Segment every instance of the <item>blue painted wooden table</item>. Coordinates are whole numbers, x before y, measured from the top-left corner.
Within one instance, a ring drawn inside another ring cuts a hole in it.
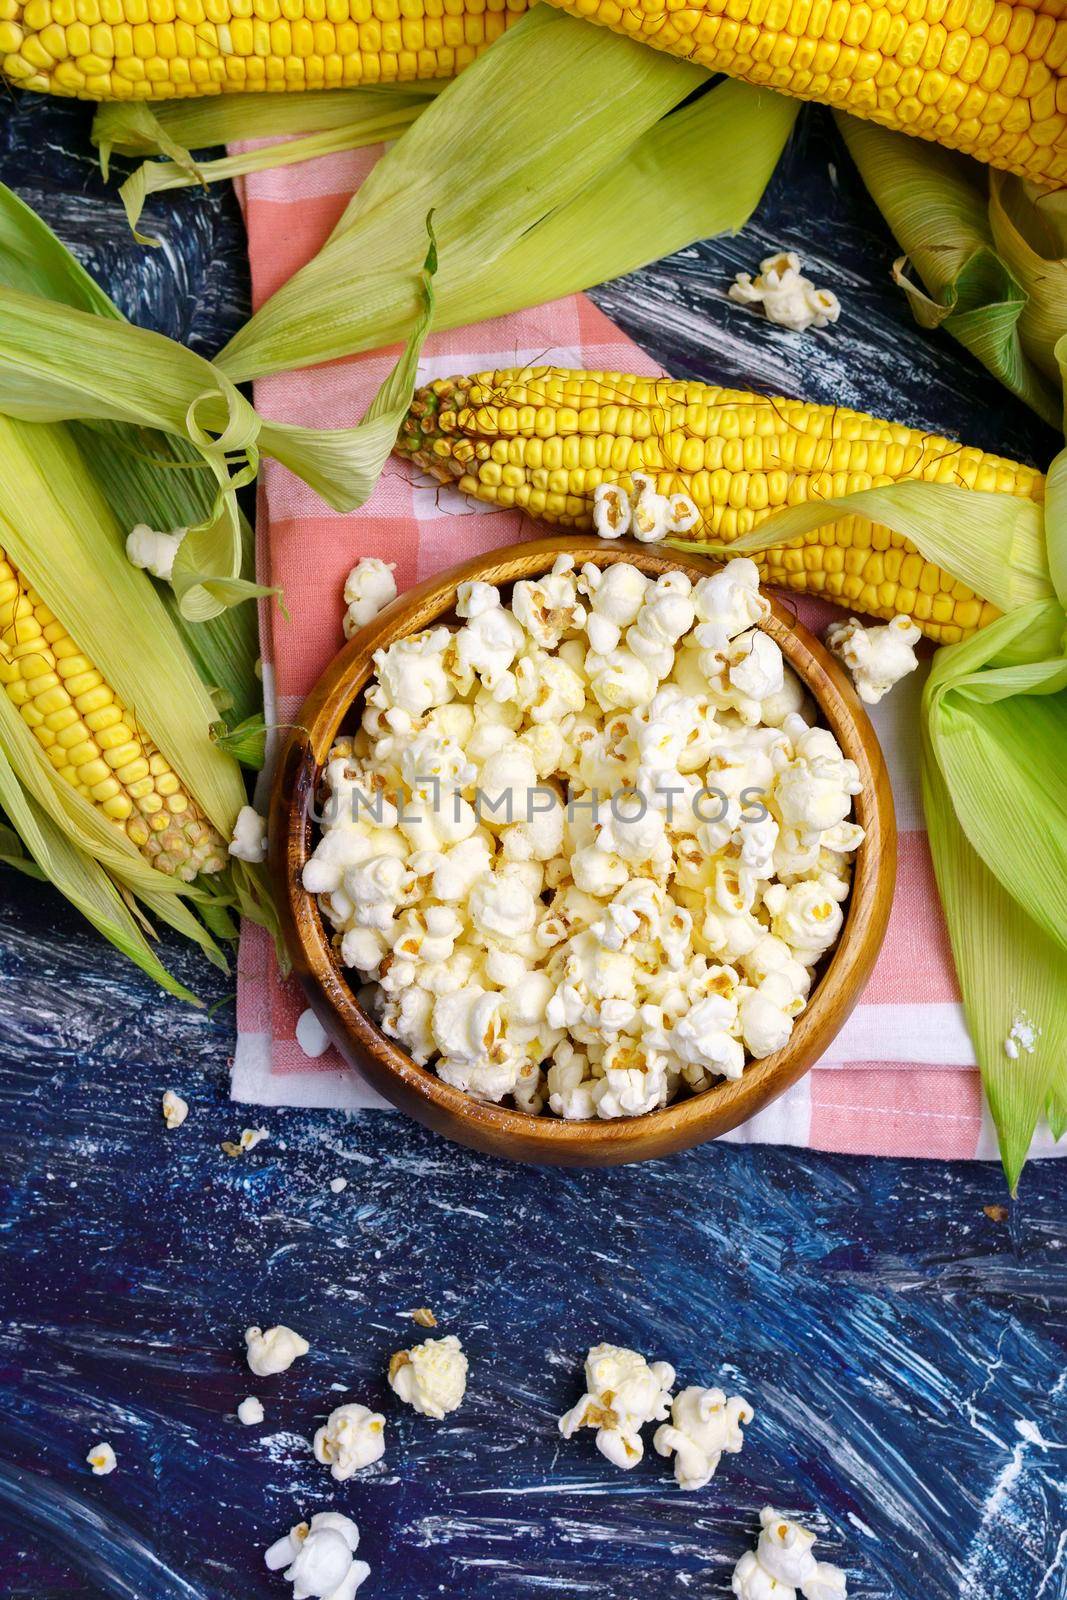
[[[301,1516],[330,1505],[357,1517],[373,1575],[363,1593],[397,1599],[727,1596],[731,1566],[754,1538],[759,1507],[771,1500],[817,1529],[823,1555],[846,1565],[858,1600],[1063,1600],[1067,1593],[1065,1163],[1032,1165],[1009,1215],[995,1166],[865,1160],[721,1146],[606,1175],[544,1172],[499,1165],[449,1145],[395,1116],[270,1111],[268,1140],[237,1161],[218,1148],[254,1117],[227,1102],[233,982],[176,947],[168,958],[213,1009],[197,1012],[159,995],[40,887],[6,872],[0,880],[0,1213],[4,1242],[0,1312],[0,1595],[179,1600],[250,1600],[289,1592],[262,1567],[261,1549]],[[918,334],[886,276],[894,251],[821,113],[810,113],[755,223],[739,239],[702,245],[597,293],[600,303],[671,369],[856,404],[1044,462],[1054,441],[946,340]],[[82,108],[14,100],[0,114],[0,175],[36,204],[132,314],[211,353],[245,313],[246,283],[239,218],[228,194],[184,195],[152,209],[164,250],[139,251],[94,170]],[[554,1420],[578,1396],[581,1355],[603,1337],[675,1363],[684,1382],[723,1382],[756,1405],[746,1447],[700,1494],[682,1493],[654,1454],[627,1476],[608,1467],[585,1435],[564,1446]],[[721,292],[735,272],[779,244],[799,246],[846,307],[838,330],[800,342],[730,307]],[[467,1404],[444,1424],[401,1413],[383,1382],[388,1353],[417,1335],[406,1312],[427,1303],[472,1357]],[[340,1487],[312,1459],[307,1439],[343,1391],[388,1413],[388,1454],[373,1470]],[[282,1321],[305,1333],[313,1352],[284,1377],[254,1381],[241,1361],[243,1327]],[[168,1086],[189,1098],[191,1118],[178,1133],[163,1132],[158,1100]],[[83,1458],[98,1437],[114,1443],[119,1471],[94,1480]],[[251,1390],[265,1401],[264,1425],[242,1428],[234,1407]]]

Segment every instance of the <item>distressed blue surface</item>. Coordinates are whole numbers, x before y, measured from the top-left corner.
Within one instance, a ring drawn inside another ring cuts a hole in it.
[[[1067,1592],[1065,1163],[1032,1165],[1007,1220],[983,1213],[1005,1197],[993,1165],[874,1161],[717,1146],[646,1166],[589,1175],[511,1168],[455,1148],[397,1117],[269,1111],[269,1139],[238,1161],[218,1149],[254,1117],[226,1101],[226,1072],[233,1041],[232,982],[178,949],[173,965],[218,1010],[198,1014],[158,994],[36,884],[0,877],[0,1595],[29,1600],[72,1595],[140,1600],[252,1600],[289,1591],[261,1568],[260,1550],[300,1515],[332,1505],[357,1517],[374,1575],[362,1593],[391,1599],[727,1596],[731,1565],[754,1538],[759,1507],[770,1499],[816,1527],[823,1554],[846,1565],[858,1600],[1065,1600]],[[894,252],[821,117],[805,115],[806,130],[753,227],[597,292],[599,301],[672,369],[860,404],[1042,462],[1053,440],[948,342],[916,333],[885,276]],[[91,168],[84,109],[25,101],[0,111],[0,174],[43,210],[131,313],[210,352],[241,317],[245,293],[239,220],[228,195],[159,197],[150,212],[166,252],[138,251]],[[563,1445],[554,1420],[577,1396],[583,1350],[604,1337],[675,1363],[683,1382],[724,1382],[757,1408],[746,1446],[700,1494],[683,1494],[655,1455],[627,1476],[606,1466],[587,1435]],[[720,292],[734,272],[780,242],[807,245],[814,276],[846,301],[843,327],[821,341],[797,341],[731,307]],[[420,1336],[403,1312],[424,1303],[472,1358],[467,1404],[443,1425],[400,1412],[382,1377],[389,1352]],[[334,1487],[305,1442],[343,1390],[389,1416],[386,1459],[350,1484]],[[312,1354],[281,1378],[253,1380],[240,1358],[246,1323],[287,1321],[312,1341]],[[193,1108],[184,1129],[164,1132],[158,1098],[176,1087]],[[120,1470],[93,1480],[83,1456],[100,1436],[115,1444]],[[265,1425],[246,1430],[232,1413],[248,1391],[264,1399]]]

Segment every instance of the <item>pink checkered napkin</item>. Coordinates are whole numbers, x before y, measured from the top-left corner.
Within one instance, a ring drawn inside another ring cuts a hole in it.
[[[934,885],[919,796],[917,732],[921,684],[917,673],[899,687],[874,716],[892,776],[900,834],[900,870],[889,935],[861,1002],[819,1066],[783,1097],[729,1137],[741,1142],[770,1142],[857,1153],[953,1157],[994,1157],[997,1149],[982,1098]],[[334,514],[312,491],[273,461],[264,467],[258,523],[259,580],[283,588],[289,616],[264,608],[260,622],[269,723],[292,723],[307,692],[342,642],[340,593],[346,573],[360,556],[375,555],[396,562],[400,589],[475,554],[534,534],[523,514],[481,508],[436,485],[414,481],[410,467],[390,462],[371,501],[355,515]],[[304,1005],[297,984],[279,979],[269,941],[257,927],[244,927],[239,952],[238,1037],[232,1083],[233,1098],[251,1103],[354,1108],[383,1106],[380,1097],[332,1051],[312,1060],[297,1044],[294,1029]],[[425,378],[538,361],[568,367],[653,373],[656,366],[583,296],[577,296],[429,339],[421,367]],[[259,304],[315,253],[381,152],[380,148],[333,156],[245,178],[243,188],[255,303]],[[391,350],[256,382],[255,403],[264,414],[290,424],[337,427],[356,424],[397,356]],[[832,608],[804,600],[797,606],[804,622],[821,630]]]

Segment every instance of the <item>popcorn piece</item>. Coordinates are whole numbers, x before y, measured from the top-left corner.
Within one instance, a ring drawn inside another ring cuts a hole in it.
[[[241,1152],[245,1153],[253,1149],[269,1135],[266,1127],[261,1126],[256,1128],[244,1128],[239,1137],[238,1144]]]
[[[595,530],[601,538],[612,539],[625,535],[630,530],[632,511],[629,495],[616,484],[602,483],[594,488],[593,521]]]
[[[168,1089],[163,1095],[161,1105],[166,1128],[170,1130],[176,1129],[182,1125],[187,1118],[189,1109],[187,1102],[174,1091]]]
[[[155,530],[142,522],[133,527],[127,537],[125,547],[127,559],[133,566],[147,571],[154,577],[163,581],[171,582],[173,577],[173,566],[179,548],[188,531],[184,526],[171,532]]]
[[[385,1451],[384,1431],[385,1417],[360,1404],[351,1403],[335,1408],[314,1435],[313,1446],[316,1461],[331,1467],[331,1476],[338,1481],[346,1481],[358,1471],[380,1459]]]
[[[228,846],[228,853],[237,859],[254,864],[262,863],[266,859],[267,847],[267,820],[249,804],[240,808],[234,825],[233,834]]]
[[[247,1396],[238,1404],[236,1413],[239,1420],[244,1426],[253,1426],[261,1424],[264,1420],[265,1414],[261,1401],[256,1396]]]
[[[350,571],[345,581],[343,598],[347,608],[343,620],[343,630],[346,639],[351,639],[355,633],[368,624],[397,597],[397,587],[394,579],[395,563],[387,563],[375,557],[363,557]]]
[[[452,636],[446,627],[437,627],[397,641],[373,654],[378,681],[367,697],[371,704],[383,708],[397,707],[419,718],[432,707],[443,705],[453,698],[455,690],[444,665],[444,653],[451,643]]]
[[[680,1487],[687,1490],[704,1488],[716,1471],[723,1453],[739,1453],[745,1441],[740,1427],[752,1421],[754,1413],[747,1401],[737,1396],[727,1398],[723,1390],[718,1388],[686,1387],[673,1399],[670,1422],[658,1428],[653,1439],[654,1448],[663,1457],[674,1455],[674,1475]]]
[[[108,1475],[116,1469],[117,1459],[114,1449],[109,1442],[102,1441],[93,1445],[85,1458],[87,1463],[91,1468],[93,1475],[100,1476]]]
[[[860,699],[868,704],[877,704],[899,681],[917,668],[918,662],[914,647],[921,639],[921,631],[908,616],[898,615],[885,625],[865,628],[857,618],[831,625],[825,635],[826,647],[848,667]]]
[[[766,634],[756,629],[738,638],[734,648],[736,653],[729,668],[730,683],[745,696],[757,702],[781,692],[784,680],[783,661],[780,647]]]
[[[568,1440],[582,1427],[596,1428],[596,1448],[614,1465],[628,1471],[642,1459],[644,1450],[640,1429],[650,1422],[667,1418],[675,1375],[673,1367],[664,1362],[649,1364],[643,1356],[632,1350],[603,1343],[590,1349],[585,1365],[587,1390],[578,1403],[559,1420],[559,1432]]]
[[[419,1307],[412,1311],[411,1315],[414,1322],[423,1327],[432,1328],[437,1326],[437,1318],[431,1309],[427,1307]]]
[[[296,1041],[305,1055],[316,1058],[324,1053],[329,1046],[329,1037],[313,1011],[309,1008],[303,1011],[297,1021],[295,1028]]]
[[[847,1579],[843,1570],[828,1563],[818,1562],[813,1553],[815,1536],[768,1505],[760,1513],[762,1529],[756,1550],[747,1552],[737,1564],[732,1577],[732,1588],[737,1600],[794,1600],[798,1587],[805,1600],[847,1600]]]
[[[249,1327],[245,1333],[248,1366],[255,1375],[262,1377],[270,1376],[286,1371],[296,1359],[307,1354],[310,1347],[307,1341],[286,1325],[277,1325],[264,1331],[256,1326]]]
[[[425,1416],[439,1420],[459,1407],[465,1396],[468,1362],[457,1337],[450,1335],[440,1339],[429,1339],[409,1349],[395,1352],[390,1360],[388,1374],[389,1385],[400,1399]]]
[[[806,966],[813,965],[837,939],[843,924],[843,914],[837,900],[818,882],[803,881],[787,887],[777,883],[764,892],[764,904],[772,915],[772,932],[790,946]]]
[[[821,330],[838,320],[841,308],[837,297],[830,291],[816,289],[815,284],[801,273],[801,259],[795,252],[782,252],[762,260],[759,275],[753,279],[749,273],[739,273],[728,290],[729,298],[737,303],[749,306],[761,304],[768,321],[799,332],[813,328]]]
[[[578,599],[577,580],[573,572],[573,559],[562,554],[554,564],[550,572],[540,579],[519,581],[514,585],[511,604],[514,616],[528,635],[541,648],[547,650],[557,646],[564,632],[580,630],[586,619],[586,610]]]
[[[293,1584],[293,1600],[351,1600],[370,1573],[369,1564],[354,1557],[359,1543],[359,1529],[351,1519],[339,1513],[325,1512],[314,1515],[309,1523],[303,1522],[293,1527],[288,1534],[274,1543],[265,1553],[266,1566],[272,1571],[284,1568],[283,1578]]]
[[[343,1175],[330,1180],[329,1188],[332,1193],[336,1194],[342,1192],[347,1188],[348,1181]]]
[[[848,816],[851,798],[862,788],[856,765],[844,757],[832,733],[827,729],[815,727],[806,730],[795,742],[795,756],[779,777],[775,790],[776,807],[783,824],[796,830],[802,842],[837,825]]]

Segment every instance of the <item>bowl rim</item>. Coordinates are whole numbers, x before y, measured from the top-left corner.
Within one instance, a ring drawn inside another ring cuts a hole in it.
[[[420,1066],[364,1012],[336,959],[315,898],[301,887],[300,874],[311,836],[310,808],[326,754],[373,673],[373,652],[454,615],[457,586],[474,578],[506,587],[520,578],[546,573],[560,554],[604,566],[627,560],[651,577],[677,569],[696,579],[721,569],[723,562],[699,554],[589,535],[562,535],[523,541],[476,555],[406,591],[353,636],[327,667],[305,700],[279,758],[272,786],[269,831],[271,868],[286,947],[312,1008],[341,1053],[393,1104],[461,1142],[496,1150],[514,1140],[516,1158],[544,1162],[615,1162],[689,1147],[740,1125],[798,1081],[824,1053],[857,1001],[885,936],[895,879],[896,831],[892,796],[884,760],[871,723],[843,669],[774,594],[763,628],[777,643],[814,698],[823,720],[859,769],[862,788],[854,800],[854,815],[867,834],[855,857],[844,926],[785,1048],[759,1061],[750,1061],[739,1080],[725,1080],[643,1116],[577,1122],[481,1102],[440,1079],[430,1066]]]

